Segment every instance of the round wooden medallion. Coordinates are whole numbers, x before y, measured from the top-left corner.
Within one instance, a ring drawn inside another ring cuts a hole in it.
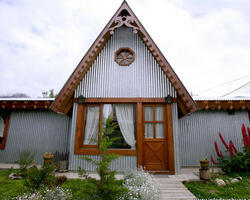
[[[129,66],[135,59],[135,54],[133,50],[132,49],[125,47],[127,48],[122,48],[118,49],[115,53],[115,63],[116,61],[119,65],[124,66]]]

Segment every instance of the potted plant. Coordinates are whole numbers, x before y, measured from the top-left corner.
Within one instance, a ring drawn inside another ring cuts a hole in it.
[[[45,165],[50,164],[52,163],[53,155],[54,154],[50,153],[46,152],[43,156],[44,162]]]
[[[209,159],[208,161],[207,157],[204,157],[201,161],[200,159],[200,163],[201,169],[209,169]]]

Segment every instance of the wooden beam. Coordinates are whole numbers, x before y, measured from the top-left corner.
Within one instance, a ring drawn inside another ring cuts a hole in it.
[[[168,145],[169,167],[170,174],[175,174],[175,167],[174,150],[174,145],[173,128],[173,123],[172,112],[172,108],[171,104],[166,104],[167,118],[167,137]]]
[[[4,129],[3,137],[2,141],[0,145],[0,150],[4,150],[5,148],[6,143],[7,139],[8,130],[9,126],[10,115],[8,115],[6,119],[6,121]]]
[[[143,133],[144,135],[143,131],[143,127],[142,129],[143,124],[142,121],[142,117],[143,107],[141,102],[138,102],[137,105],[136,110],[137,108],[136,113],[136,119],[137,117],[136,121],[137,133],[137,166],[138,168],[142,166],[143,164]]]
[[[82,142],[83,142],[82,134],[83,132],[84,115],[84,104],[78,104],[77,113],[76,127],[75,138],[75,143],[74,150],[75,154],[77,154],[79,149],[80,149],[81,143]]]
[[[165,98],[86,98],[84,102],[85,103],[136,103],[140,102],[141,103],[165,103]],[[74,98],[73,102],[77,102],[77,98]],[[174,98],[173,101],[176,102],[177,102],[177,98]]]

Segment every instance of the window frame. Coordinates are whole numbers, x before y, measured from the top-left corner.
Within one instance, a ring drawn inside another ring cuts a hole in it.
[[[146,135],[144,135],[144,139],[147,140],[163,140],[167,137],[167,133],[166,112],[167,114],[166,106],[163,104],[144,104],[143,107],[144,107],[143,112],[143,134],[145,134],[145,127],[146,124],[152,124],[153,126],[153,137],[151,138],[147,138]],[[151,107],[153,110],[153,119],[151,120],[146,120],[145,115],[145,108],[147,107]],[[161,138],[157,138],[156,135],[156,124],[163,124],[163,137]],[[156,107],[161,107],[163,112],[163,116],[162,120],[156,120]]]
[[[101,102],[99,103],[92,103],[82,104],[78,103],[77,114],[76,127],[75,144],[75,148],[74,150],[75,154],[90,155],[97,155],[101,153],[99,146],[101,130],[102,116],[102,112],[103,104],[106,104]],[[83,143],[85,128],[86,108],[89,106],[100,106],[99,117],[99,129],[98,144],[96,145],[89,145],[83,144]],[[108,153],[114,153],[120,155],[132,155],[136,157],[137,153],[136,149],[109,149]],[[111,103],[114,104],[119,104],[117,103]]]
[[[0,150],[4,150],[5,148],[6,143],[7,139],[9,124],[10,118],[10,114],[7,114],[5,124],[3,135],[2,142],[0,144]]]

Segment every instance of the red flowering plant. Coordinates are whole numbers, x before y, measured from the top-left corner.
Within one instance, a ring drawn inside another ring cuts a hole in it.
[[[243,143],[243,150],[242,152],[237,150],[234,144],[230,139],[229,144],[227,144],[223,137],[221,133],[219,133],[219,137],[221,141],[225,147],[226,150],[223,156],[222,152],[219,150],[216,140],[214,143],[215,149],[218,157],[216,162],[212,156],[211,157],[211,162],[221,168],[225,173],[244,172],[249,172],[250,170],[250,127],[247,127],[247,130],[246,128],[244,124],[243,124],[241,129],[242,133]]]

